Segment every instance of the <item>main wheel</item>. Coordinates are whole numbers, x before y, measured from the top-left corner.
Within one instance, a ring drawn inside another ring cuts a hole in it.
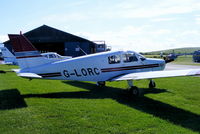
[[[99,81],[98,83],[97,81],[97,86],[102,87],[103,87],[107,84],[106,83],[105,81]]]
[[[140,95],[140,91],[139,90],[136,86],[132,86],[129,90],[130,94],[134,96],[139,96]]]
[[[150,88],[155,88],[156,87],[156,83],[152,80],[150,80],[149,87]]]

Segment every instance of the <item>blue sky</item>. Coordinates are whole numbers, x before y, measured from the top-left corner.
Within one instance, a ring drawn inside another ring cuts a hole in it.
[[[200,47],[200,0],[94,0],[61,0],[57,1],[53,0],[41,0],[43,1],[35,0],[3,0],[1,3],[0,14],[1,18],[0,25],[0,42],[7,40],[7,33],[19,33],[19,31],[26,32],[42,25],[45,24],[62,30],[91,40],[105,40],[108,45],[112,46],[112,50],[133,50],[143,52],[147,51],[160,50],[172,48],[189,47]]]

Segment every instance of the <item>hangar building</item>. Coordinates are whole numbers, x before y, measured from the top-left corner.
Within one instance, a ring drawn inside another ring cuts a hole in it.
[[[24,33],[24,34],[37,49],[41,52],[56,52],[61,55],[75,57],[85,55],[85,53],[90,54],[100,52],[107,51],[107,47],[104,41],[101,41],[96,43],[78,36],[59,30],[46,25],[43,25],[26,33]],[[4,41],[5,46],[10,50],[12,50],[12,46],[9,40],[5,42]]]

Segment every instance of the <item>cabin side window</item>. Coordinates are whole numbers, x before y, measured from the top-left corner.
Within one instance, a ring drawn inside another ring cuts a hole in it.
[[[121,60],[119,55],[111,55],[113,56],[109,56],[108,59],[109,64],[115,64],[120,63],[120,59]]]
[[[54,54],[49,54],[49,58],[56,58],[56,55]]]
[[[48,56],[46,55],[42,55],[43,57],[48,58]]]
[[[138,61],[138,60],[135,54],[133,53],[127,53],[122,55],[123,58],[123,62],[127,63],[128,62],[133,62]]]

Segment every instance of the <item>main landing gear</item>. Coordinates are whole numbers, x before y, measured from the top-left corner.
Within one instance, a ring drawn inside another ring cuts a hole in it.
[[[137,87],[133,85],[133,80],[128,80],[127,82],[129,87],[128,90],[129,94],[135,96],[141,96],[142,94],[142,89],[140,89]],[[150,80],[149,84],[149,88],[155,88],[156,87],[156,83],[152,80]]]
[[[105,87],[106,83],[105,81],[100,81],[96,83],[98,87]]]
[[[127,82],[129,87],[128,90],[129,94],[135,96],[140,96],[141,94],[141,90],[139,89],[137,89],[139,88],[133,85],[133,80],[128,80]]]
[[[151,79],[149,83],[149,88],[155,88],[156,87],[156,83]]]

